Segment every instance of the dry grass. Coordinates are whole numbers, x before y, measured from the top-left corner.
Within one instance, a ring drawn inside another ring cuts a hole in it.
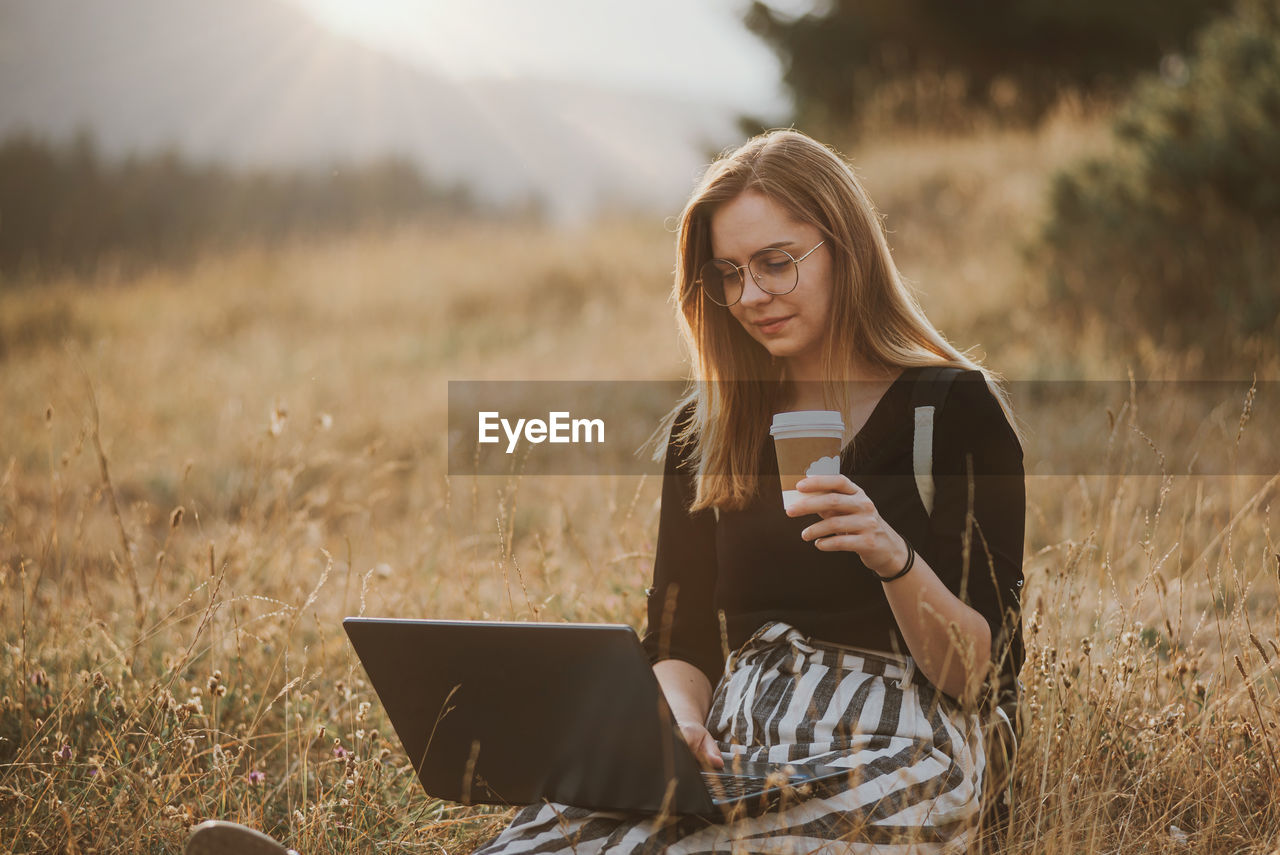
[[[401,233],[210,260],[182,277],[164,274],[89,288],[53,282],[37,293],[0,295],[8,347],[0,367],[0,627],[0,841],[15,851],[179,851],[189,825],[209,816],[241,820],[277,834],[305,853],[392,850],[466,852],[499,827],[507,814],[440,803],[423,796],[339,628],[343,614],[571,619],[641,624],[658,514],[655,478],[449,478],[444,455],[446,380],[483,378],[638,379],[681,377],[683,361],[667,300],[673,242],[660,223],[614,223],[567,235],[525,227]],[[1017,774],[1018,807],[1005,842],[1008,853],[1271,852],[1280,842],[1278,547],[1271,534],[1276,480],[1170,476],[1042,477],[1029,479],[1026,697],[1031,714]],[[854,154],[895,230],[895,249],[935,320],[961,347],[980,342],[991,363],[1010,377],[1124,376],[1127,368],[1082,341],[1060,339],[1037,305],[1016,241],[1036,215],[1046,169],[1102,138],[1094,126],[1063,122],[1039,134],[891,145]],[[1129,417],[1115,427],[1124,455],[1148,455]],[[1153,353],[1138,369],[1176,376],[1177,355]],[[1247,424],[1245,443],[1270,426]]]

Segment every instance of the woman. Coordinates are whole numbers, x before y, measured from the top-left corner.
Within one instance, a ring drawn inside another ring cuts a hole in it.
[[[684,738],[708,766],[721,767],[724,757],[844,766],[852,770],[847,786],[762,816],[722,825],[691,818],[668,822],[547,805],[530,807],[480,853],[559,852],[964,852],[972,837],[984,784],[983,689],[1014,672],[1022,655],[1017,633],[1025,503],[1020,444],[1003,393],[931,326],[897,273],[875,210],[848,164],[808,136],[789,130],[762,134],[712,165],[680,215],[675,297],[698,377],[694,392],[671,416],[646,649]],[[784,512],[768,426],[777,411],[840,409],[847,429],[840,474],[806,477],[799,502]],[[964,368],[937,417],[933,514],[926,513],[913,475],[912,384],[922,367],[939,364]]]
[[[842,784],[762,815],[719,824],[695,817],[642,817],[546,804],[529,806],[477,855],[525,853],[878,852],[962,852],[971,841],[987,776],[981,719],[993,685],[1015,672],[1022,656],[1017,629],[1024,517],[1021,450],[1003,392],[931,326],[897,273],[875,210],[847,163],[821,144],[795,131],[776,131],[755,138],[711,166],[681,214],[674,295],[697,372],[695,390],[669,417],[660,523],[645,648],[683,736],[705,764],[718,769],[727,757],[846,767],[851,773]],[[799,484],[802,497],[784,512],[768,425],[777,411],[839,409],[847,429],[839,474],[810,476]],[[914,477],[913,385],[923,366],[962,367],[937,417],[931,469],[935,490],[930,514]]]

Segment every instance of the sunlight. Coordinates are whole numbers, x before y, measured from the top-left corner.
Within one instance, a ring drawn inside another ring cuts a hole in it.
[[[455,78],[537,79],[578,82],[711,100],[749,110],[771,112],[783,106],[779,61],[765,45],[744,29],[740,0],[728,0],[691,4],[678,0],[656,0],[636,5],[593,2],[589,0],[544,0],[535,4],[510,0],[471,0],[461,3],[433,0],[290,0],[327,28],[413,64]]]
[[[482,21],[478,19],[476,6],[432,0],[366,0],[357,4],[343,0],[292,0],[323,24],[338,32],[374,47],[388,50],[406,61],[448,73],[465,68],[473,48],[485,39]],[[483,52],[501,57],[503,51],[495,50]],[[482,63],[490,61],[480,57]]]

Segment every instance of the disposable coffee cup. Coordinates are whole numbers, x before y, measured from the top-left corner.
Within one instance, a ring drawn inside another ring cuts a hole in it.
[[[842,415],[837,411],[808,410],[779,413],[775,415],[770,430],[776,451],[784,508],[789,508],[802,496],[796,486],[801,479],[812,475],[840,474],[840,453],[843,445],[844,427]]]

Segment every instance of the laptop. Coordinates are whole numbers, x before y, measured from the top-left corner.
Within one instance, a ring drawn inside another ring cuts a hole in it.
[[[851,770],[834,767],[799,767],[745,762],[727,757],[724,771],[704,771],[679,733],[638,636],[626,625],[376,619],[345,618],[345,629],[428,796],[456,802],[520,805],[550,801],[594,809],[722,817],[752,815],[818,791],[822,782],[846,777]]]

